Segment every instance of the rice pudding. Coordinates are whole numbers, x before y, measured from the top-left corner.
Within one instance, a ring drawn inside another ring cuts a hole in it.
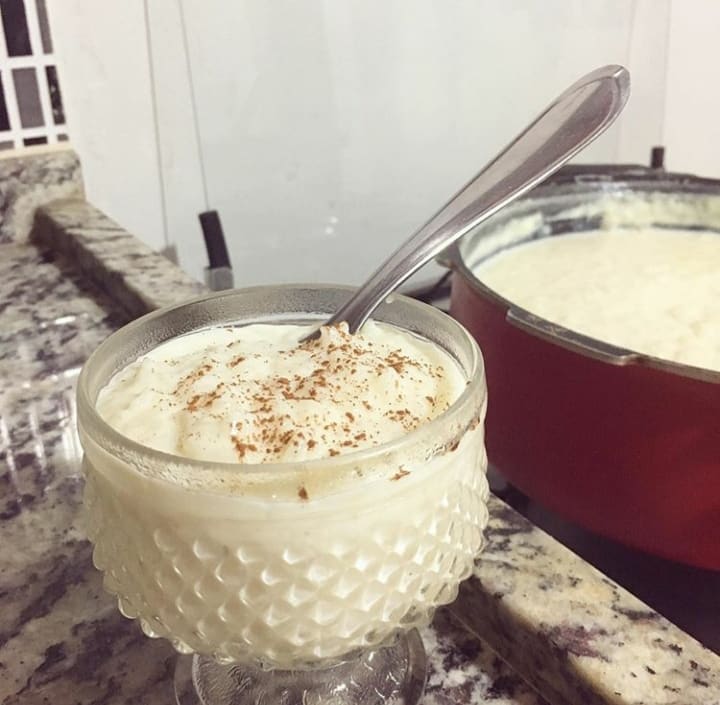
[[[179,651],[212,655],[220,661],[259,661],[281,669],[340,658],[356,649],[383,643],[398,630],[427,624],[436,606],[453,600],[459,582],[470,574],[487,519],[486,457],[483,443],[484,381],[471,378],[441,347],[397,327],[371,322],[353,337],[342,327],[325,329],[319,340],[297,345],[308,326],[275,325],[219,326],[177,337],[152,349],[113,376],[100,392],[96,405],[101,418],[132,441],[111,448],[80,428],[85,453],[87,530],[95,545],[94,562],[105,574],[105,587],[118,596],[121,612],[139,621],[147,635],[167,637]]]
[[[720,311],[717,306],[720,295],[720,235],[711,232],[649,228],[611,229],[542,238],[509,248],[475,266],[472,271],[479,280],[512,303],[559,325],[623,348],[697,367],[720,370]]]

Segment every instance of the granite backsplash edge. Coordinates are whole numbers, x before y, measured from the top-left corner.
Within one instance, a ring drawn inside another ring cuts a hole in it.
[[[72,149],[63,147],[50,148],[46,146],[42,148],[34,147],[20,151],[16,150],[10,151],[0,156],[0,243],[23,242],[27,240],[37,208],[43,204],[63,198],[80,199],[84,197],[84,190],[81,167],[77,154]]]
[[[581,704],[644,705],[720,705],[720,658],[503,503],[493,495],[490,501],[490,519],[485,550],[477,561],[475,574],[461,586],[459,598],[451,608],[458,619],[482,638],[548,700],[558,705]],[[76,197],[41,205],[36,211],[30,239],[40,247],[62,252],[82,274],[112,297],[131,316],[140,316],[148,311],[204,293],[206,288],[160,254],[147,247],[88,202]]]

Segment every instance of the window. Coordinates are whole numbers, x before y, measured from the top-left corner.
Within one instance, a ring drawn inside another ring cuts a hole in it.
[[[0,150],[40,144],[51,144],[67,140],[67,131],[57,68],[55,62],[45,0],[0,0]]]

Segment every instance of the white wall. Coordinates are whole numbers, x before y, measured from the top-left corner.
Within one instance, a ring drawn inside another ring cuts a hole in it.
[[[686,148],[685,113],[676,105],[686,69],[674,60],[692,38],[687,6],[716,15],[720,7],[711,0],[543,0],[457,0],[331,0],[308,2],[249,0],[184,0],[211,207],[221,213],[239,285],[276,281],[321,280],[356,283],[570,82],[593,67],[608,63],[625,63],[633,75],[633,97],[621,121],[583,154],[582,161],[647,161],[651,145],[667,143],[671,166],[709,172],[719,160]],[[89,198],[152,246],[176,245],[182,265],[199,279],[205,259],[196,213],[205,208],[190,110],[188,78],[183,55],[177,0],[151,0],[150,14],[167,210],[167,235],[163,230],[142,0],[54,0],[50,7],[72,140],[82,159]]]
[[[670,19],[668,76],[664,120],[664,138],[668,146],[669,166],[676,170],[716,177],[720,176],[720,84],[717,73],[720,66],[720,43],[717,36],[720,31],[720,2],[716,0],[673,0]]]
[[[61,90],[66,109],[70,138],[81,158],[88,199],[120,221],[122,225],[156,248],[163,244],[158,182],[153,153],[155,142],[152,126],[149,77],[143,37],[143,2],[115,0],[96,2],[89,0],[52,0],[48,5],[51,28],[58,60]]]

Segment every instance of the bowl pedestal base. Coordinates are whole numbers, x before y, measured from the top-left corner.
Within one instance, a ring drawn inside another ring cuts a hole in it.
[[[255,705],[260,704],[289,705],[414,705],[419,702],[424,690],[426,675],[426,656],[419,633],[414,630],[400,636],[390,645],[362,652],[356,658],[328,667],[309,670],[266,670],[250,664],[221,664],[210,657],[197,655],[179,656],[175,674],[175,692],[178,705]]]

